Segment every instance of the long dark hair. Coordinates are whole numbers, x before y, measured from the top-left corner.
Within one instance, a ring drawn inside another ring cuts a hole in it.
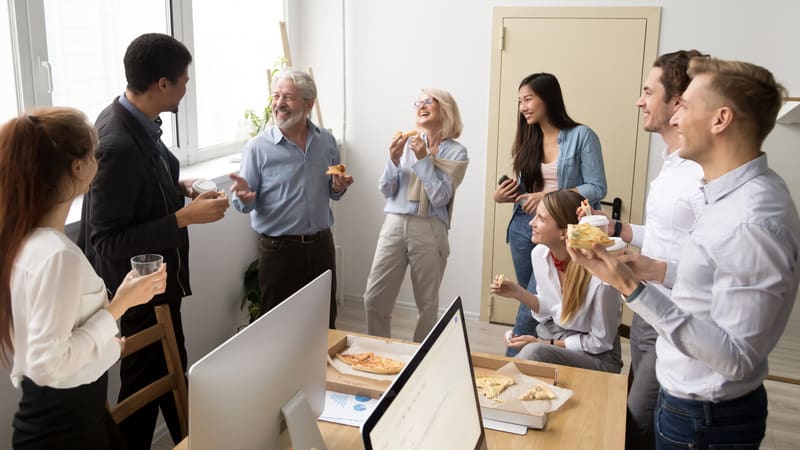
[[[71,108],[43,108],[10,120],[0,130],[0,331],[0,359],[7,365],[13,350],[13,321],[10,286],[13,263],[20,248],[26,237],[50,210],[65,199],[62,193],[65,177],[72,177],[72,162],[84,159],[93,152],[97,142],[96,133],[82,112]]]
[[[519,174],[527,192],[538,192],[543,189],[544,183],[541,168],[544,156],[543,139],[543,132],[538,122],[530,126],[522,114],[518,113],[517,131],[512,148],[513,168],[515,173]],[[521,82],[518,89],[526,85],[544,102],[549,120],[558,129],[570,129],[580,125],[567,114],[560,85],[556,77],[548,73],[535,73],[524,78]]]

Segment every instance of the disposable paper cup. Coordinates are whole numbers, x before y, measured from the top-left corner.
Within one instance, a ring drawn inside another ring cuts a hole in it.
[[[150,274],[158,270],[163,263],[163,256],[156,254],[141,254],[143,255],[138,255],[131,258],[131,267],[136,273],[137,277]]]
[[[192,185],[192,190],[198,194],[200,194],[211,191],[218,191],[217,184],[210,180],[202,178],[198,178]]]
[[[627,244],[619,237],[610,237],[610,239],[614,241],[614,245],[606,248],[606,251],[612,256],[618,256],[622,254],[627,247]]]
[[[584,217],[578,222],[582,224],[587,223],[594,226],[598,228],[605,233],[607,232],[607,228],[609,223],[608,217],[601,215],[589,215]]]

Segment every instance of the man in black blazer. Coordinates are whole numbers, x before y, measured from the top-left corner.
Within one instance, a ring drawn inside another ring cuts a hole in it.
[[[179,103],[186,91],[191,54],[184,45],[170,36],[161,34],[146,34],[137,38],[129,45],[124,58],[127,86],[125,93],[116,98],[96,119],[99,141],[96,152],[98,171],[90,190],[84,197],[79,244],[108,287],[118,286],[131,269],[130,258],[140,254],[154,253],[162,255],[168,271],[166,291],[147,304],[129,309],[121,319],[120,331],[123,336],[130,336],[156,322],[153,305],[169,304],[184,372],[187,363],[180,309],[182,298],[191,294],[189,282],[188,225],[213,222],[222,218],[228,206],[227,199],[214,191],[196,196],[192,195],[191,180],[179,181],[180,163],[161,140],[161,120],[158,115],[163,112],[177,112]],[[175,443],[180,440],[180,428],[172,395],[167,394],[119,424],[131,449],[149,449],[160,406]],[[124,359],[121,365],[120,401],[167,373],[161,345],[153,345]],[[192,202],[185,206],[185,197],[193,198]]]

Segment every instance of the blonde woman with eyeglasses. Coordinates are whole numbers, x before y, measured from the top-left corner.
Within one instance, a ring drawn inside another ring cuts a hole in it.
[[[380,234],[364,297],[368,334],[391,338],[391,316],[406,269],[410,266],[410,274],[419,317],[412,338],[419,343],[436,323],[439,304],[439,290],[450,251],[448,238],[455,192],[463,178],[468,164],[467,149],[457,141],[463,128],[457,104],[451,94],[443,90],[426,88],[414,104],[417,133],[396,134],[390,142],[387,163],[379,182],[379,189],[386,199],[384,211],[386,215]]]

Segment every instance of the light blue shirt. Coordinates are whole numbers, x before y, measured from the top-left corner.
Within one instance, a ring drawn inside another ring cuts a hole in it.
[[[384,172],[379,181],[379,189],[386,198],[384,212],[391,214],[418,215],[419,202],[408,200],[408,187],[412,170],[423,184],[424,189],[429,201],[429,216],[435,216],[449,228],[450,220],[448,209],[448,204],[453,197],[455,191],[451,178],[444,172],[435,168],[430,157],[417,160],[416,155],[409,147],[410,139],[406,144],[398,167],[388,158]],[[447,139],[440,144],[437,158],[450,160],[467,161],[468,157],[466,148],[455,140]]]
[[[345,192],[335,193],[332,188],[332,176],[324,174],[329,166],[339,164],[340,157],[337,145],[332,135],[307,120],[308,130],[306,148],[302,149],[284,136],[278,127],[272,127],[249,141],[243,149],[240,171],[240,176],[247,180],[250,189],[256,192],[256,199],[248,203],[242,202],[237,196],[233,196],[232,203],[239,212],[250,213],[252,227],[256,232],[270,236],[310,234],[329,228],[334,222],[328,199],[338,200]]]
[[[792,198],[783,180],[767,166],[767,156],[763,155],[706,184],[696,193],[706,204],[691,232],[679,258],[677,277],[671,296],[652,283],[647,283],[639,295],[630,299],[629,306],[658,331],[656,373],[662,388],[677,397],[718,402],[737,398],[758,388],[768,373],[768,357],[783,333],[794,304],[800,281],[800,220]]]

